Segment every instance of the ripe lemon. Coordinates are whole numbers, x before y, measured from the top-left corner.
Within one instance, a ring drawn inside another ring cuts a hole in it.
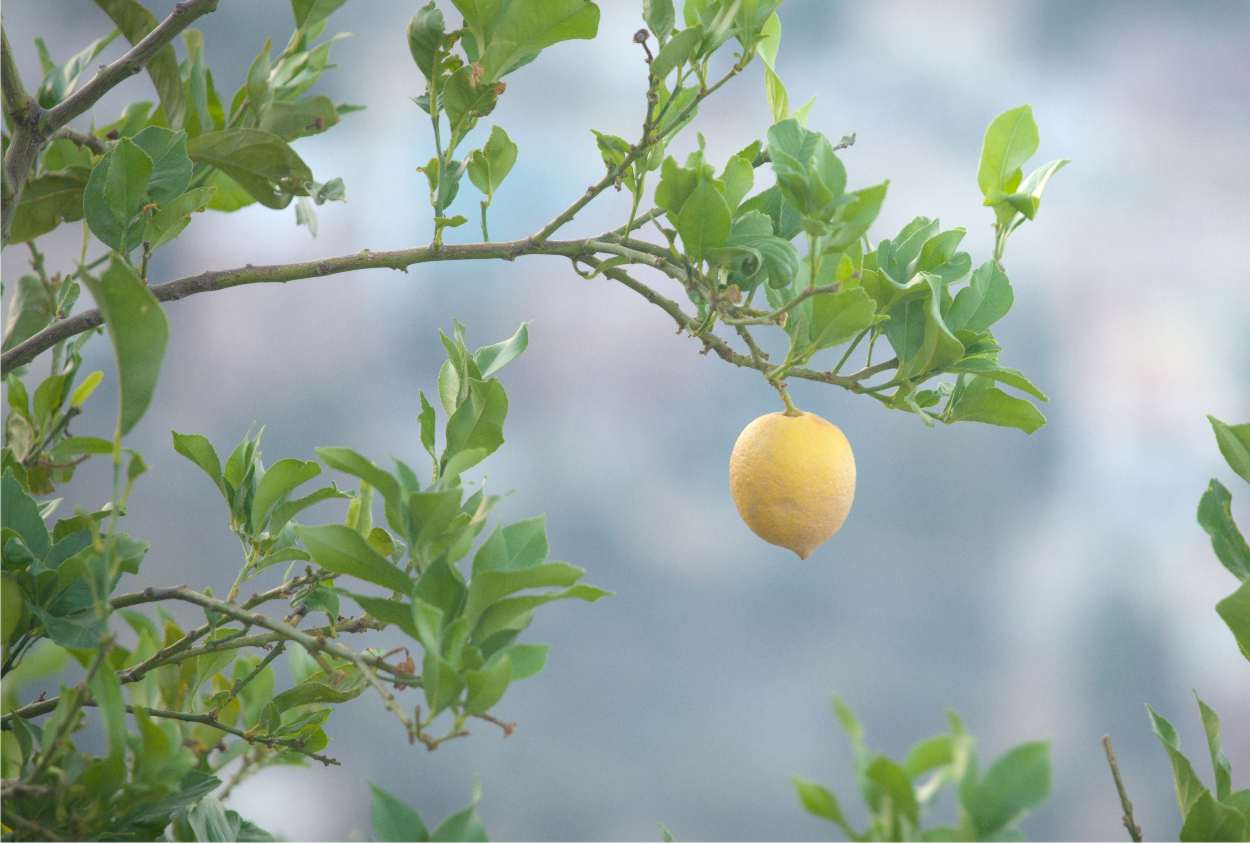
[[[740,515],[749,528],[767,542],[790,549],[803,560],[841,528],[852,506],[857,474],[850,442],[838,427],[818,415],[806,412],[793,415],[777,412],[760,416],[745,427],[735,443],[730,460],[730,490]]]

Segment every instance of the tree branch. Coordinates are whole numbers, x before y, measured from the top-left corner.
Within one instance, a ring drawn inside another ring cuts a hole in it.
[[[248,266],[227,270],[205,272],[151,287],[158,301],[176,301],[192,295],[260,283],[277,283],[328,276],[362,269],[387,268],[403,271],[415,264],[436,261],[499,259],[511,261],[522,255],[539,254],[574,256],[589,251],[585,241],[568,241],[537,244],[525,240],[499,243],[445,244],[437,248],[427,246],[395,251],[372,252],[367,249],[355,254],[284,265]],[[7,351],[0,358],[0,374],[6,374],[13,368],[23,365],[60,341],[104,324],[99,310],[92,309],[57,322]]]
[[[289,625],[258,613],[251,613],[240,607],[205,595],[185,587],[145,589],[142,593],[151,600],[169,600],[187,602],[222,614],[249,625],[259,626],[281,634],[285,638],[301,645],[311,654],[326,653],[349,661],[359,669],[366,680],[382,698],[385,705],[403,724],[408,732],[411,742],[416,740],[416,728],[412,720],[398,705],[394,697],[385,687],[371,668],[381,669],[393,674],[396,669],[378,657],[364,656],[347,647],[319,636],[314,636]]]
[[[35,104],[25,88],[18,70],[7,35],[7,31],[0,27],[0,77],[5,115],[16,124],[29,117],[28,113],[30,106]]]
[[[126,78],[142,70],[153,57],[196,19],[215,10],[220,0],[185,0],[176,5],[172,13],[161,22],[119,59],[101,69],[89,82],[52,108],[45,111],[25,92],[5,33],[3,40],[3,93],[6,112],[13,126],[10,143],[4,158],[4,180],[0,213],[0,236],[7,243],[15,209],[28,175],[45,142],[73,119],[86,111],[110,90]]]
[[[41,117],[41,112],[36,101],[27,92],[22,82],[7,35],[7,31],[0,27],[0,86],[2,90],[4,113],[8,120],[10,132],[9,144],[3,159],[3,183],[0,189],[0,238],[6,241],[11,227],[14,212],[27,176],[42,144],[35,128]]]
[[[220,0],[185,0],[176,5],[170,14],[121,57],[98,71],[91,80],[61,102],[44,113],[41,125],[45,138],[85,112],[110,90],[129,77],[140,72],[156,54],[199,17],[215,11]]]
[[[150,659],[118,674],[119,683],[126,684],[141,681],[149,670],[219,652],[256,647],[265,647],[286,642],[281,633],[271,632],[260,635],[235,637],[212,642],[202,647],[183,649],[156,662]],[[59,702],[60,697],[49,697],[5,713],[0,719],[0,728],[8,729],[12,718],[32,719],[51,712]],[[307,633],[315,637],[329,635],[336,632],[341,634],[376,630],[384,628],[371,618],[363,617],[339,624],[332,630],[328,627],[314,628]],[[421,682],[419,677],[401,673],[390,680],[408,686],[420,686]],[[242,682],[237,685],[242,688],[248,682]],[[249,683],[254,677],[247,677]],[[275,647],[271,654],[280,648]]]
[[[1127,794],[1109,736],[1104,736],[1101,741],[1120,801],[1123,812],[1122,821],[1132,841],[1136,843],[1141,843],[1143,838],[1141,829],[1134,820],[1132,805]]]
[[[537,242],[527,239],[499,243],[445,244],[437,248],[419,247],[403,250],[376,252],[365,250],[356,254],[290,264],[240,267],[235,269],[206,272],[154,286],[152,292],[160,302],[176,301],[193,295],[260,283],[281,283],[373,268],[388,268],[404,271],[410,266],[427,262],[498,259],[510,261],[525,255],[547,255],[564,256],[597,268],[603,262],[593,257],[597,248],[605,245],[592,239]],[[6,374],[14,368],[26,364],[56,343],[101,325],[104,321],[98,310],[92,309],[54,323],[0,356],[0,373]],[[621,270],[614,268],[605,271],[605,275],[632,289],[670,315],[681,329],[697,335],[699,326],[677,304]],[[891,360],[853,374],[842,376],[801,367],[789,370],[788,376],[827,383],[859,392],[861,380],[896,366],[898,360]],[[720,358],[737,366],[767,371],[768,366],[757,364],[752,357],[736,352],[722,339],[708,332],[698,336],[707,350],[714,351]],[[660,259],[647,264],[668,272]],[[629,241],[629,248],[639,251],[640,241]]]
[[[126,704],[125,708],[129,712],[141,711],[151,717],[174,720],[207,726],[237,737],[250,743],[263,745],[271,748],[299,753],[320,762],[326,766],[340,766],[340,762],[331,757],[317,753],[304,750],[297,741],[252,734],[220,722],[210,714],[198,714]],[[83,702],[84,706],[97,706],[95,699],[88,699]]]
[[[50,139],[66,139],[72,141],[77,147],[86,147],[96,154],[103,155],[108,151],[109,146],[102,140],[94,135],[76,131],[69,127],[62,127],[53,133]]]

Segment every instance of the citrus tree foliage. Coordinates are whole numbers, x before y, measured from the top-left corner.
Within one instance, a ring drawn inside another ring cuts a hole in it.
[[[850,739],[859,787],[869,818],[868,826],[861,831],[847,818],[836,795],[820,784],[796,776],[794,783],[800,802],[809,813],[833,823],[850,841],[964,840],[1004,840],[1023,839],[1015,823],[1049,796],[1051,775],[1048,743],[1040,742],[1023,743],[1009,750],[984,770],[979,767],[974,741],[955,712],[948,712],[949,732],[920,741],[899,761],[868,749],[860,721],[840,699],[834,699],[834,710],[839,723]],[[958,805],[958,825],[952,826],[926,824],[925,816],[948,787],[955,792]]]
[[[1183,841],[1244,841],[1250,838],[1250,787],[1234,790],[1230,762],[1222,749],[1220,717],[1194,692],[1206,740],[1215,787],[1209,788],[1197,774],[1192,763],[1182,751],[1178,734],[1170,722],[1148,705],[1147,709],[1152,729],[1167,754],[1171,767],[1176,799],[1182,820],[1178,838]],[[1243,655],[1250,662],[1250,548],[1231,515],[1231,493],[1219,480],[1213,479],[1199,503],[1198,522],[1210,537],[1214,551],[1223,565],[1241,584],[1233,593],[1216,604],[1216,611],[1227,625]],[[1246,482],[1250,484],[1250,424],[1229,425],[1209,415],[1219,449],[1230,467]],[[1136,828],[1126,796],[1121,792],[1125,805],[1125,825],[1135,840],[1141,840],[1141,828]]]
[[[153,279],[148,272],[153,252],[194,233],[198,213],[293,208],[295,222],[317,234],[316,206],[344,199],[347,187],[332,173],[313,173],[296,149],[302,138],[329,130],[361,106],[335,101],[315,89],[340,35],[327,36],[329,19],[346,0],[290,0],[294,31],[283,47],[265,42],[235,92],[218,91],[195,20],[216,10],[217,0],[186,0],[160,21],[137,0],[94,0],[108,31],[78,52],[39,40],[39,74],[18,68],[4,32],[3,244],[28,249],[31,270],[14,281],[1,356],[7,394],[3,459],[3,819],[5,837],[261,839],[267,834],[221,804],[240,779],[270,764],[336,763],[324,726],[336,705],[367,692],[375,696],[410,742],[434,749],[482,721],[513,728],[494,714],[511,683],[541,671],[548,649],[522,637],[534,614],[552,601],[601,599],[577,567],[550,559],[543,518],[491,526],[495,497],[467,474],[502,445],[508,398],[498,373],[526,349],[528,331],[474,349],[458,322],[443,340],[447,356],[428,395],[417,395],[416,435],[431,459],[428,468],[375,460],[376,445],[262,459],[260,430],[229,449],[192,431],[173,431],[170,445],[219,492],[226,524],[240,542],[237,576],[228,592],[151,583],[140,575],[148,544],[124,530],[131,492],[147,468],[125,437],[151,405],[170,332],[161,303],[234,287],[447,260],[511,260],[533,254],[564,256],[579,276],[628,286],[719,359],[758,372],[791,408],[787,382],[797,377],[846,389],[930,423],[973,421],[1033,431],[1045,421],[1034,403],[1046,397],[1025,375],[1002,364],[994,331],[1014,302],[1003,254],[1010,235],[1036,216],[1045,187],[1063,160],[1024,173],[1038,146],[1038,129],[1027,105],[999,115],[985,132],[976,182],[995,232],[993,253],[975,259],[960,248],[965,229],[920,216],[895,233],[872,231],[889,184],[856,185],[841,157],[855,135],[834,141],[810,125],[812,102],[794,110],[775,66],[782,34],[775,0],[644,0],[642,31],[600,33],[600,7],[588,0],[458,0],[420,5],[404,33],[413,61],[413,101],[429,118],[435,156],[418,164],[432,211],[431,242],[390,252],[361,251],[294,264],[211,269],[182,279]],[[525,66],[563,42],[597,36],[636,41],[639,129],[631,139],[591,130],[604,167],[565,210],[519,241],[490,240],[489,207],[525,156],[502,127],[486,120]],[[737,154],[713,161],[700,133],[689,156],[669,152],[711,98],[759,58],[772,119]],[[472,810],[430,832],[400,801],[375,790],[375,833],[415,839],[479,836]],[[583,208],[610,189],[627,192],[631,211],[616,229],[556,240]],[[91,458],[113,466],[110,499],[67,513],[58,494]],[[80,432],[73,420],[105,379],[121,398],[113,431]],[[153,95],[106,117],[94,106],[117,83],[142,70]],[[66,266],[48,266],[39,240],[66,225],[82,235],[82,249]],[[83,345],[103,330],[114,353],[113,373],[83,371]],[[165,608],[172,602],[196,607],[198,622],[184,629]],[[103,754],[84,749],[81,731],[88,723],[104,735]],[[765,332],[786,337],[784,355],[764,351]],[[60,691],[36,698],[31,688],[56,678]],[[125,41],[124,54],[104,65],[99,56]],[[366,632],[386,646],[353,645]],[[95,307],[78,306],[84,287]]]

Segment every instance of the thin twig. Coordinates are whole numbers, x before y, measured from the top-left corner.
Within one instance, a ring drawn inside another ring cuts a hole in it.
[[[517,722],[504,721],[486,713],[471,715],[475,717],[491,723],[499,727],[503,732],[505,737],[509,737],[513,734],[517,727]]]
[[[529,239],[536,243],[541,243],[575,217],[577,213],[605,190],[616,183],[630,166],[664,138],[648,135],[629,148],[622,161],[612,168],[597,182],[588,187],[584,193],[567,208]],[[695,112],[700,104],[704,100],[742,71],[744,65],[736,63],[721,79],[711,86],[703,89],[695,97],[673,120],[670,126],[679,128],[685,119]]]
[[[255,735],[220,722],[211,714],[198,714],[131,705],[124,706],[129,713],[141,712],[151,717],[173,720],[207,726],[239,738],[250,743],[259,744],[275,749],[296,752],[318,761],[327,766],[340,766],[340,762],[329,756],[304,750],[298,740],[277,738],[261,735]],[[95,699],[86,699],[82,704],[86,706],[97,706]]]
[[[285,651],[285,642],[280,642],[267,653],[247,675],[235,682],[226,698],[215,705],[211,711],[212,716],[216,717],[222,709],[236,698],[240,692],[280,655]]]
[[[67,126],[59,129],[51,135],[51,140],[60,139],[69,140],[79,147],[86,147],[96,154],[103,155],[108,151],[109,145],[93,134],[79,132]]]
[[[1109,736],[1104,736],[1101,741],[1120,801],[1123,810],[1122,821],[1133,843],[1140,843],[1143,838],[1141,829],[1134,819],[1132,805],[1127,794]]]

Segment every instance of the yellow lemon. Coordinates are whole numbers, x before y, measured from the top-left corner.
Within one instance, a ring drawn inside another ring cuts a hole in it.
[[[758,417],[745,427],[735,443],[730,460],[730,490],[740,515],[749,528],[767,542],[790,549],[803,560],[841,528],[852,506],[857,474],[850,442],[838,427],[818,415],[805,412],[793,415],[777,412]]]

